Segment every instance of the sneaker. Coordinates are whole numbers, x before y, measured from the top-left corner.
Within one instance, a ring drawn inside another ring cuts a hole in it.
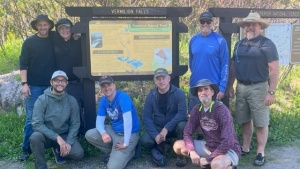
[[[62,164],[66,162],[66,159],[64,157],[60,156],[60,151],[56,148],[52,148],[52,150],[54,154],[55,160],[57,164]]]
[[[176,162],[176,166],[179,167],[184,167],[187,163],[186,157],[182,156],[177,156]]]
[[[264,158],[261,153],[258,153],[256,157],[256,159],[255,159],[253,164],[257,166],[261,166],[264,165],[264,164],[266,160],[265,156]]]
[[[31,151],[29,150],[27,151],[23,150],[21,155],[19,156],[19,160],[22,161],[24,161],[28,159],[31,153]]]
[[[107,164],[109,160],[110,156],[111,155],[103,155],[105,156],[101,156],[100,159],[104,164]]]

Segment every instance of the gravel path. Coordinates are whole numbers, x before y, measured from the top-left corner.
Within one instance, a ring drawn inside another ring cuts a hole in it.
[[[265,165],[261,167],[256,167],[246,161],[252,160],[251,161],[255,158],[255,153],[242,158],[250,158],[248,159],[244,159],[242,163],[238,167],[238,169],[251,169],[255,168],[268,169],[300,169],[300,140],[294,146],[274,147],[269,147],[266,152],[267,156],[267,161]],[[48,160],[49,169],[107,169],[100,161],[98,156],[94,158],[88,158],[81,161],[69,161],[65,164],[61,165],[54,164],[54,160]],[[127,166],[126,169],[170,169],[177,168],[175,164],[175,159],[169,159],[167,167],[156,167],[151,161],[149,155],[143,155],[143,158],[131,161]],[[25,164],[17,161],[7,160],[2,159],[0,162],[0,169],[30,169],[35,165],[27,165],[25,168]],[[185,169],[194,169],[199,168],[192,165],[190,159]],[[31,161],[27,163],[33,163],[32,159]]]

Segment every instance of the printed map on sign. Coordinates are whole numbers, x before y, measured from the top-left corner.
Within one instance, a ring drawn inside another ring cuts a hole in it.
[[[280,65],[288,65],[290,60],[291,48],[291,24],[289,23],[270,23],[270,26],[265,30],[265,34],[267,38],[271,39],[274,43],[276,45],[279,56],[279,61]]]
[[[92,76],[111,75],[150,75],[159,67],[165,67],[171,74],[172,70],[172,22],[167,20],[156,21],[150,20],[151,21],[131,20],[94,20],[89,22],[90,50],[91,72]]]

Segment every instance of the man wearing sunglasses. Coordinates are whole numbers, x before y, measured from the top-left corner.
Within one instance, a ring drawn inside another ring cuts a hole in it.
[[[199,25],[201,32],[193,36],[190,41],[189,46],[189,67],[191,72],[190,81],[190,87],[194,87],[200,79],[209,79],[212,83],[217,84],[220,89],[216,96],[216,100],[221,100],[228,107],[229,103],[227,95],[225,98],[225,92],[228,80],[228,70],[229,58],[228,49],[226,41],[222,36],[217,33],[213,31],[214,23],[212,14],[208,12],[203,12],[199,18]],[[194,106],[200,103],[199,98],[189,94],[188,104],[189,114]],[[198,139],[202,139],[203,135],[199,134]]]

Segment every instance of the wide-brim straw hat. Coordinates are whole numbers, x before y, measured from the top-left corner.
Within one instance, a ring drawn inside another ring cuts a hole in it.
[[[259,23],[261,25],[261,29],[266,29],[269,25],[270,23],[266,20],[261,18],[259,14],[256,12],[250,12],[248,16],[246,18],[242,19],[240,19],[237,23],[239,26],[243,28],[244,27],[246,23]]]

